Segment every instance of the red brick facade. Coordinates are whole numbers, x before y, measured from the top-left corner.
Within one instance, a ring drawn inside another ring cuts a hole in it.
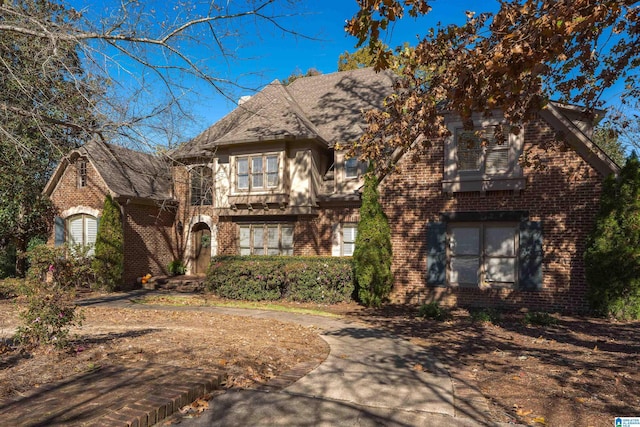
[[[391,226],[394,257],[393,266],[395,284],[392,295],[392,302],[414,304],[437,300],[447,304],[490,306],[495,305],[536,309],[571,311],[584,311],[586,287],[582,257],[587,235],[593,225],[604,177],[577,153],[555,139],[555,131],[544,120],[540,119],[527,125],[524,132],[526,158],[537,160],[523,168],[526,187],[519,191],[456,192],[451,194],[443,192],[444,148],[442,143],[436,143],[418,158],[407,156],[399,161],[400,171],[384,178],[380,185],[380,199]],[[215,196],[213,205],[191,207],[189,169],[184,166],[174,166],[172,170],[174,203],[169,206],[161,206],[158,202],[139,200],[118,200],[123,207],[125,254],[125,284],[132,284],[143,274],[166,274],[166,265],[174,259],[188,261],[191,230],[195,225],[205,223],[210,227],[215,239],[213,254],[238,254],[239,222],[283,221],[294,223],[294,255],[331,256],[336,224],[357,223],[359,219],[358,202],[334,202],[302,216],[255,212],[249,217],[217,216]],[[525,211],[529,220],[542,222],[544,260],[542,288],[533,292],[514,289],[490,290],[444,286],[437,287],[427,283],[427,228],[429,223],[440,221],[442,214],[461,212],[497,212]],[[61,214],[67,210],[83,206],[101,212],[107,189],[104,181],[90,163],[87,173],[87,187],[78,188],[76,165],[73,159],[65,168],[51,194],[51,199]]]
[[[141,204],[137,201],[117,200],[122,207],[123,215],[124,246],[125,258],[123,283],[125,288],[135,285],[138,278],[148,273],[153,275],[166,274],[166,267],[169,262],[176,258],[175,247],[174,213],[169,209],[163,208],[153,202],[149,204]],[[87,165],[86,187],[80,187],[78,183],[77,163],[86,159],[73,156],[64,169],[50,196],[52,202],[64,220],[72,213],[87,213],[95,211],[100,217],[108,190],[104,181],[90,162]],[[54,245],[54,229],[48,243]]]
[[[436,300],[448,305],[505,306],[547,310],[584,311],[586,286],[582,256],[587,235],[591,229],[598,207],[603,177],[575,152],[565,148],[564,143],[555,141],[555,132],[541,119],[526,126],[524,138],[526,155],[530,158],[540,157],[542,164],[525,167],[526,188],[519,192],[506,191],[454,193],[449,195],[442,191],[441,183],[444,165],[444,144],[436,144],[415,163],[408,156],[400,161],[401,172],[386,177],[380,185],[381,201],[390,222],[394,255],[393,269],[396,281],[391,299],[397,303],[421,303]],[[426,278],[427,253],[426,240],[427,223],[438,220],[443,212],[469,212],[496,211],[528,211],[531,221],[542,221],[544,258],[542,291],[494,290],[482,291],[478,289],[428,286]]]

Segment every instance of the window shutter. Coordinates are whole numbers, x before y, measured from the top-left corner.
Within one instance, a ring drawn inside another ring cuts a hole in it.
[[[542,223],[525,221],[520,223],[520,229],[519,236],[520,240],[519,251],[519,287],[523,290],[538,290],[542,289],[543,274],[542,273],[543,256],[542,235]]]
[[[82,215],[73,218],[68,222],[69,228],[69,242],[72,244],[84,244],[83,233],[84,235],[83,219]]]
[[[87,216],[85,217],[86,227],[85,239],[84,245],[91,246],[95,245],[96,241],[98,228],[98,224],[96,218]]]
[[[55,234],[54,240],[54,244],[56,247],[64,244],[65,240],[65,228],[64,219],[58,216],[56,216],[54,220],[54,230],[55,228],[54,236]]]
[[[427,233],[427,284],[437,286],[444,286],[446,282],[446,224],[439,222],[433,222],[428,224]]]
[[[335,223],[332,227],[332,256],[341,256],[341,246],[340,225]]]

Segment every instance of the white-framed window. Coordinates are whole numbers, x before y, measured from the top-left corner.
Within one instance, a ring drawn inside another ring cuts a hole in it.
[[[259,155],[241,156],[236,157],[236,189],[239,191],[259,191],[279,187],[279,154],[257,154]]]
[[[497,129],[495,127],[502,128],[500,125],[471,129],[470,131],[459,127],[455,131],[455,137],[457,152],[456,166],[459,172],[474,172],[485,175],[503,174],[509,172],[509,150],[508,135],[503,134],[504,129]],[[496,130],[499,132],[496,136]]]
[[[332,256],[352,256],[355,250],[355,245],[357,233],[357,223],[339,223],[341,224],[334,224],[333,231]]]
[[[447,230],[448,238],[448,264],[449,284],[471,287],[512,287],[516,282],[518,276],[517,271],[517,265],[519,226],[515,223],[506,223],[487,222],[483,223],[450,223]]]
[[[190,169],[190,202],[192,206],[207,205],[213,205],[213,174],[211,168],[204,166],[198,166]]]
[[[86,214],[78,214],[68,217],[66,220],[66,241],[72,245],[80,245],[89,248],[87,255],[94,255],[94,248],[96,241],[98,225],[98,222],[96,217]]]
[[[525,185],[521,167],[518,161],[523,149],[523,130],[513,133],[515,128],[505,123],[499,118],[485,118],[479,115],[473,115],[474,128],[470,129],[466,128],[461,121],[451,120],[446,124],[451,134],[445,141],[445,167],[442,185],[445,192],[481,191],[500,190],[519,190],[524,189]]]
[[[82,159],[77,161],[76,165],[77,169],[77,184],[78,188],[83,188],[87,186],[88,180],[88,161]]]
[[[293,255],[293,250],[294,244],[293,240],[294,232],[294,224],[282,223],[256,223],[252,224],[240,224],[239,229],[239,243],[240,255]]]
[[[358,178],[360,170],[360,163],[357,157],[351,157],[344,160],[345,170],[345,178]]]

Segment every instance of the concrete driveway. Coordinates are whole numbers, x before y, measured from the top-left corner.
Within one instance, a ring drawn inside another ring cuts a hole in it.
[[[323,337],[330,346],[330,353],[327,359],[306,375],[284,388],[256,390],[231,390],[212,399],[208,410],[199,417],[181,420],[184,426],[417,426],[460,426],[497,425],[488,420],[488,404],[474,386],[452,377],[449,369],[441,364],[423,349],[384,330],[373,329],[357,322],[320,317],[268,311],[214,308],[215,312],[276,319],[321,328]]]

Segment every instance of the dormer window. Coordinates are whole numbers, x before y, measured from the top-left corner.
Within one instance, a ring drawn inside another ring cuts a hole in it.
[[[88,169],[88,162],[85,160],[79,160],[77,163],[77,184],[78,188],[83,188],[87,186]]]
[[[496,190],[519,190],[524,189],[525,181],[518,161],[523,149],[523,132],[513,133],[511,128],[497,119],[490,118],[474,117],[474,129],[466,129],[460,121],[452,121],[447,124],[452,135],[445,140],[445,158],[443,186],[443,191],[450,193],[461,192],[482,192]]]
[[[348,178],[358,178],[359,174],[359,169],[360,163],[356,157],[352,157],[345,160],[345,177]]]

